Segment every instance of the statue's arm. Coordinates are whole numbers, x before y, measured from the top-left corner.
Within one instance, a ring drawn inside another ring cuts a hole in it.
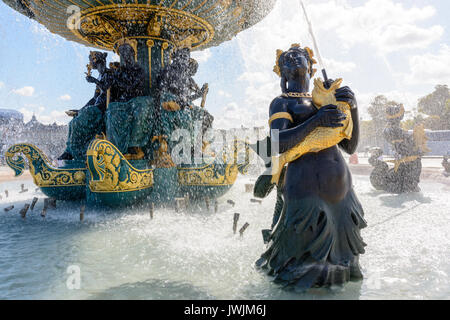
[[[278,143],[279,149],[279,153],[283,153],[295,146],[300,142],[313,130],[318,126],[317,120],[314,116],[302,123],[294,127],[293,127],[293,119],[288,110],[288,103],[286,99],[280,98],[276,98],[272,103],[270,107],[270,119],[271,123],[270,125],[272,142]]]
[[[110,72],[105,72],[100,79],[98,79],[96,83],[98,87],[102,92],[106,92],[112,85],[114,80],[114,74]]]
[[[273,142],[278,143],[279,147],[279,153],[284,153],[304,140],[312,131],[318,127],[329,127],[334,128],[343,126],[342,122],[347,117],[343,113],[339,111],[335,105],[327,105],[322,107],[313,115],[305,121],[293,127],[293,119],[277,119],[272,121],[271,126],[271,130],[278,130],[278,135],[271,131],[271,137]],[[287,110],[287,101],[281,98],[276,98],[271,106],[271,119],[278,113],[286,114]]]
[[[345,139],[340,142],[339,145],[346,153],[351,154],[355,153],[359,142],[360,131],[359,118],[358,110],[357,108],[353,108],[352,110],[351,108],[351,115],[353,123],[353,126],[352,135],[351,139]]]
[[[190,100],[193,101],[203,96],[204,90],[199,88],[195,81],[191,76],[189,79],[189,88],[194,94],[193,93],[190,97]]]
[[[344,86],[344,87],[337,89],[335,95],[337,101],[345,102],[349,104],[351,109],[351,114],[353,125],[353,127],[351,139],[345,139],[340,142],[339,145],[343,150],[349,154],[353,154],[356,150],[359,142],[360,129],[359,124],[359,117],[357,105],[357,101],[354,93],[348,86]]]

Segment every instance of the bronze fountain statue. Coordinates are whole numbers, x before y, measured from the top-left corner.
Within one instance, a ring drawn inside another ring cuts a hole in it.
[[[365,244],[360,235],[360,230],[366,226],[363,210],[353,190],[351,174],[338,148],[350,154],[355,153],[359,136],[359,124],[357,104],[354,94],[349,87],[338,88],[343,80],[314,81],[315,87],[311,95],[309,91],[310,80],[315,72],[313,54],[311,49],[295,44],[287,51],[278,51],[274,70],[281,78],[281,88],[282,94],[274,99],[269,108],[271,140],[279,144],[279,156],[275,156],[272,149],[271,169],[259,178],[255,186],[255,196],[265,196],[275,184],[282,196],[277,203],[276,209],[281,209],[281,216],[275,213],[273,230],[266,237],[268,248],[257,262],[257,266],[275,278],[274,281],[298,291],[303,291],[315,286],[325,286],[344,283],[350,280],[363,279],[359,264],[359,255],[364,253]],[[286,163],[286,172],[282,173]]]
[[[386,116],[388,123],[383,132],[384,139],[389,142],[394,152],[395,160],[383,161],[381,158],[383,151],[379,148],[375,149],[368,161],[374,168],[370,176],[370,180],[373,186],[378,190],[383,190],[392,193],[420,192],[419,185],[422,166],[421,161],[422,156],[429,151],[426,145],[427,139],[425,135],[423,124],[417,124],[412,135],[401,128],[401,122],[404,117],[405,111],[403,105],[393,105],[386,108]],[[389,167],[388,162],[395,164],[393,168]]]
[[[91,51],[89,57],[88,71],[86,74],[86,81],[96,84],[96,89],[93,98],[80,110],[70,110],[66,112],[69,116],[75,117],[69,122],[69,131],[67,143],[67,147],[63,154],[57,160],[70,160],[75,159],[80,160],[84,159],[87,148],[90,142],[96,135],[105,131],[104,126],[104,113],[106,109],[108,84],[110,82],[111,70],[106,67],[106,61],[107,53],[103,53],[98,51]],[[97,79],[91,76],[91,70],[98,70],[99,78]]]
[[[248,162],[237,163],[238,148],[247,154],[248,148],[232,142],[215,155],[220,158],[230,148],[235,148],[234,156],[218,163],[210,163],[211,155],[194,157],[199,160],[184,162],[184,158],[173,160],[176,156],[172,139],[173,133],[183,129],[188,131],[186,142],[196,137],[194,152],[208,143],[201,134],[212,127],[213,117],[206,111],[205,102],[208,86],[198,87],[193,79],[198,65],[190,56],[190,52],[219,45],[263,19],[273,8],[276,0],[177,0],[105,3],[100,1],[71,0],[67,5],[54,0],[1,0],[13,9],[45,26],[48,30],[68,40],[99,49],[115,51],[120,57],[120,63],[114,62],[107,69],[106,54],[95,52],[91,54],[86,80],[97,85],[95,96],[80,110],[69,110],[68,114],[73,117],[66,149],[56,168],[41,150],[30,141],[10,146],[5,156],[8,164],[18,176],[23,173],[28,164],[35,183],[47,196],[60,200],[86,200],[87,204],[112,207],[130,205],[144,201],[164,204],[174,202],[176,198],[189,195],[189,199],[217,198],[228,191],[237,179],[238,172],[245,174]],[[96,79],[89,73],[96,69],[100,75]],[[193,101],[202,96],[201,106],[196,106]]]

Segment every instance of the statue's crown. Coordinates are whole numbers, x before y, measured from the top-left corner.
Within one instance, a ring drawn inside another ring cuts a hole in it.
[[[118,50],[120,46],[126,44],[130,45],[133,49],[136,57],[137,55],[137,42],[135,39],[125,38],[125,37],[116,41],[113,46],[113,49],[116,54],[119,54]]]
[[[405,113],[405,109],[403,105],[404,104],[399,105],[386,107],[386,118],[389,119],[396,119],[401,118],[403,117]]]

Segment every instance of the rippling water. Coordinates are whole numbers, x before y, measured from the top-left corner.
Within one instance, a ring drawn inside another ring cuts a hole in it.
[[[147,208],[138,208],[117,212],[86,211],[84,222],[79,222],[79,205],[59,202],[57,210],[49,210],[45,219],[39,216],[43,205],[43,194],[34,192],[32,181],[24,181],[30,192],[19,194],[21,182],[0,183],[0,192],[4,198],[0,202],[0,299],[226,299],[441,299],[450,298],[450,245],[450,205],[448,201],[449,187],[438,183],[421,183],[422,193],[397,196],[374,191],[365,176],[354,176],[354,184],[365,211],[369,227],[363,230],[363,238],[368,245],[366,253],[360,258],[366,280],[356,283],[350,283],[341,288],[314,289],[302,295],[282,290],[267,277],[254,268],[254,263],[264,249],[260,230],[271,225],[275,192],[261,204],[250,202],[251,194],[243,191],[248,178],[241,178],[231,191],[219,200],[219,212],[215,214],[212,207],[208,212],[204,206],[191,208],[187,213],[177,213],[171,209],[157,209],[151,221]],[[80,290],[69,290],[66,284],[69,275],[66,270],[71,266],[79,266],[81,274]],[[239,228],[247,221],[250,225],[241,238],[231,232],[234,212],[240,212]],[[24,203],[29,203],[34,196],[41,198],[34,209],[23,221],[18,212]],[[13,203],[16,208],[8,213],[2,210]],[[11,195],[5,199],[3,189],[8,189]],[[236,202],[235,208],[228,204],[228,198]]]

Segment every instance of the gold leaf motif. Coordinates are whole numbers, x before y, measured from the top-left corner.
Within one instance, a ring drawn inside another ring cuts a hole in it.
[[[21,173],[25,169],[23,160],[20,156],[17,161],[13,158],[17,155],[23,154],[28,160],[31,175],[32,175],[34,182],[38,187],[57,187],[84,186],[86,183],[86,179],[85,168],[64,169],[54,168],[50,163],[46,155],[37,147],[31,144],[17,144],[12,146],[11,146],[6,154],[7,163],[12,169]]]
[[[133,167],[125,158],[115,146],[108,141],[95,139],[90,145],[87,152],[88,162],[88,168],[91,172],[89,183],[90,190],[94,192],[124,192],[135,191],[149,188],[153,186],[153,169],[140,170]]]

